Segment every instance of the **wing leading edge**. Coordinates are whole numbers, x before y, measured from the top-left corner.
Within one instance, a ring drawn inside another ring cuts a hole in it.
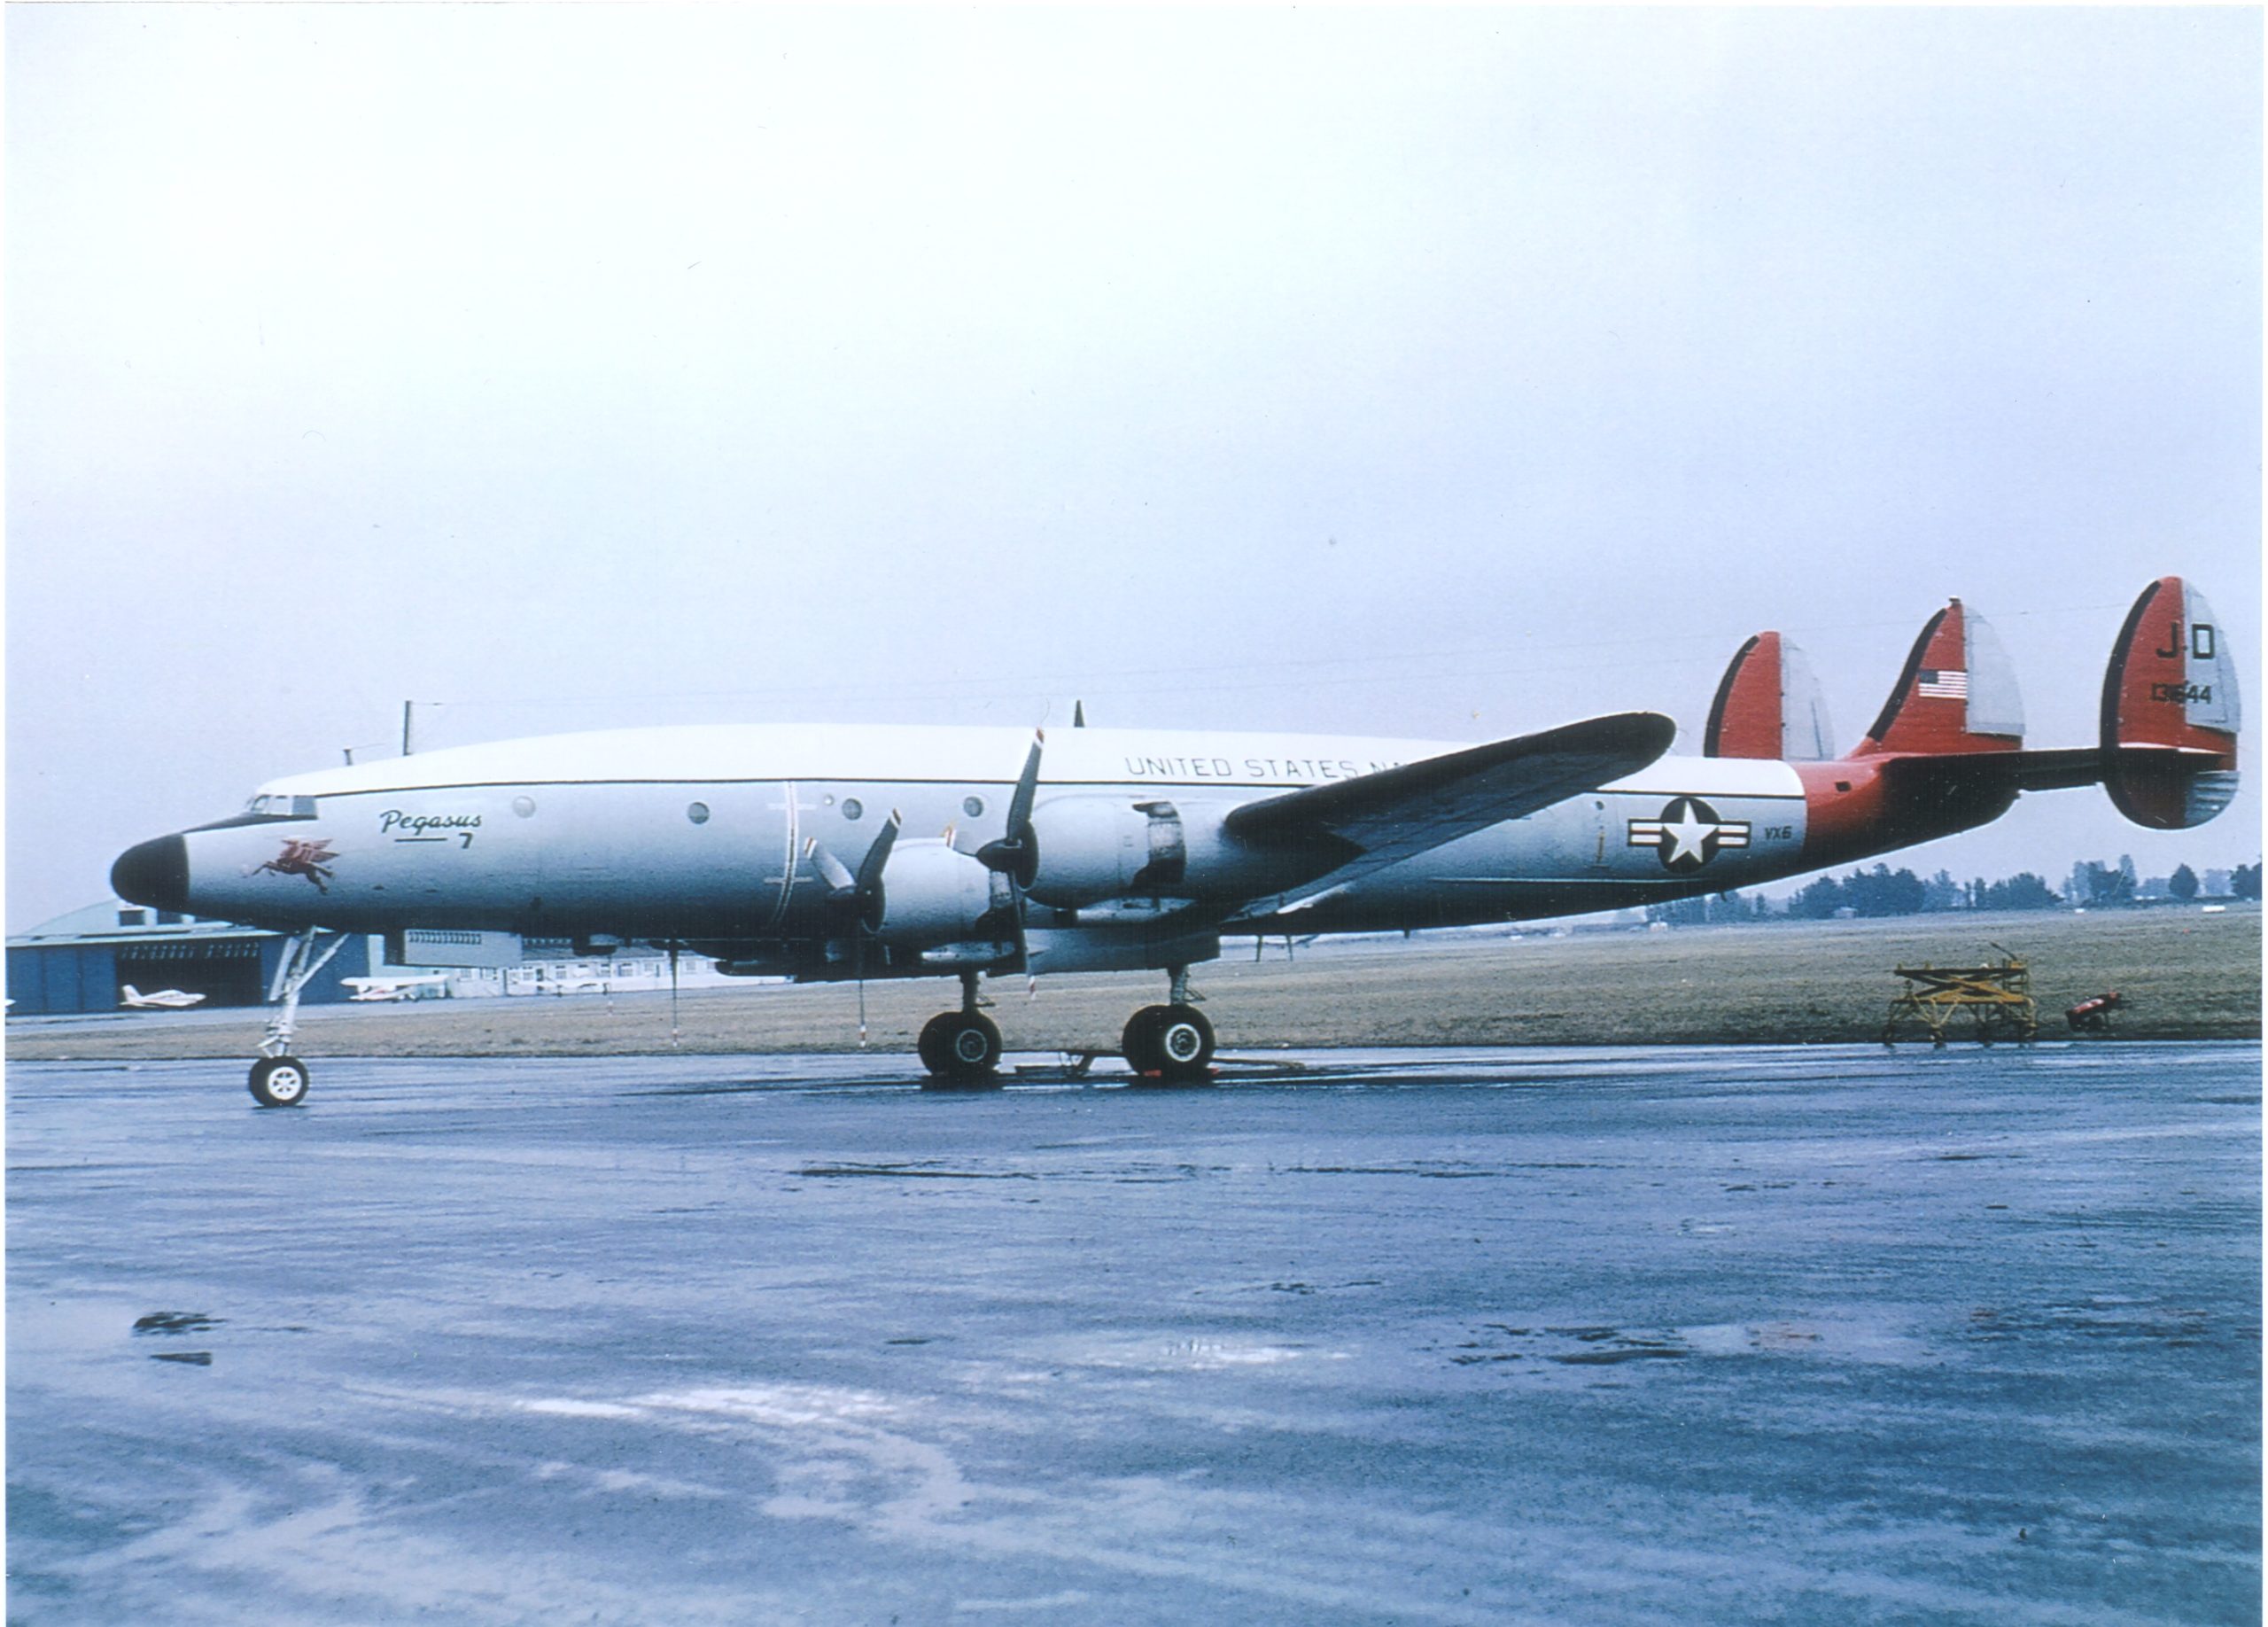
[[[1653,712],[1630,712],[1597,718],[1459,751],[1241,806],[1226,815],[1225,829],[1233,838],[1260,845],[1340,846],[1351,852],[1324,880],[1333,886],[1503,821],[1517,819],[1638,771],[1666,753],[1676,732],[1673,720]]]

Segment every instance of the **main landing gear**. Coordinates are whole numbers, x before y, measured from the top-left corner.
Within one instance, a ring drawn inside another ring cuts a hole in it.
[[[315,949],[320,934],[312,930],[291,938],[268,1000],[280,1003],[258,1048],[260,1055],[249,1070],[248,1088],[262,1108],[294,1107],[303,1103],[310,1086],[310,1072],[304,1063],[289,1055],[300,995],[305,987],[347,941],[346,934],[339,934],[318,957]]]
[[[1209,1082],[1216,1039],[1211,1024],[1197,1008],[1185,966],[1170,968],[1169,1003],[1141,1008],[1127,1023],[1122,1037],[1122,1052],[1131,1069],[1145,1079],[1173,1086]],[[920,1060],[930,1076],[923,1088],[970,1090],[997,1088],[1003,1042],[998,1027],[978,1009],[976,972],[964,972],[962,1008],[934,1016],[922,1029],[917,1044]]]
[[[1197,1008],[1188,985],[1188,968],[1170,968],[1169,1003],[1142,1008],[1129,1020],[1122,1037],[1122,1053],[1137,1074],[1174,1085],[1208,1081],[1216,1042],[1211,1024]]]
[[[961,1009],[934,1016],[923,1028],[917,1042],[920,1057],[931,1077],[925,1088],[983,1089],[998,1087],[997,1070],[1004,1049],[998,1027],[978,1009],[976,972],[962,973],[963,1000]]]

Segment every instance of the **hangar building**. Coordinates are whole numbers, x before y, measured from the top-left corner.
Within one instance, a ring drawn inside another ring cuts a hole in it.
[[[121,1006],[120,990],[130,984],[145,994],[170,989],[205,995],[206,1008],[261,1005],[282,962],[288,939],[274,932],[112,900],[58,917],[6,942],[6,981],[11,1016],[58,1015],[113,1011]],[[321,1003],[347,1000],[342,978],[371,975],[379,954],[369,938],[351,938],[305,991],[304,1000]]]

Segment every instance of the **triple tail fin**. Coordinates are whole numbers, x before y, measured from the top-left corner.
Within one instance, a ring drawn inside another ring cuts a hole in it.
[[[1898,682],[1867,737],[1850,756],[1859,758],[1903,754],[1946,755],[2020,751],[2024,729],[2022,699],[2012,666],[1991,626],[1955,598],[1929,620],[1913,646]]]
[[[1719,685],[1705,734],[1704,756],[1812,762],[1833,757],[1833,733],[1822,690],[1807,658],[1798,646],[1775,631],[1752,635],[1737,651]]]

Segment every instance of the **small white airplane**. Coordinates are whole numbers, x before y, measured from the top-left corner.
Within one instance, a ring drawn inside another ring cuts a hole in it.
[[[120,999],[123,1008],[136,1009],[183,1009],[200,1004],[206,997],[203,993],[188,993],[175,988],[144,995],[133,985],[122,985]]]
[[[1775,632],[1748,640],[1719,685],[1699,755],[1668,756],[1675,725],[1651,712],[1603,716],[1486,743],[1074,727],[1048,741],[1005,728],[748,726],[630,730],[503,741],[271,781],[238,815],[139,844],[116,860],[112,885],[132,902],[294,932],[250,1087],[263,1106],[302,1101],[308,1070],[289,1053],[299,993],[346,938],[316,954],[320,935],[445,928],[571,938],[579,955],[641,941],[694,950],[729,974],[828,980],[957,976],[963,1000],[922,1030],[918,1052],[937,1084],[982,1086],[993,1079],[1003,1036],[978,1008],[979,977],[1102,970],[1164,971],[1169,1000],[1134,1013],[1121,1045],[1137,1071],[1181,1082],[1208,1078],[1215,1033],[1188,993],[1189,967],[1219,956],[1223,939],[1427,929],[1571,915],[1727,891],[1866,858],[1989,822],[2024,793],[2101,783],[2126,818],[2161,829],[2210,820],[2235,796],[2240,709],[2233,665],[2209,605],[2178,576],[2145,589],[2112,643],[2094,746],[2027,751],[2014,670],[1987,625],[1956,599],[1929,620],[1867,737],[1837,759],[1820,689],[1799,650]]]
[[[448,980],[446,973],[390,977],[342,977],[341,984],[356,991],[349,997],[350,1001],[360,1002],[410,1000],[422,998],[421,990],[444,985]]]

